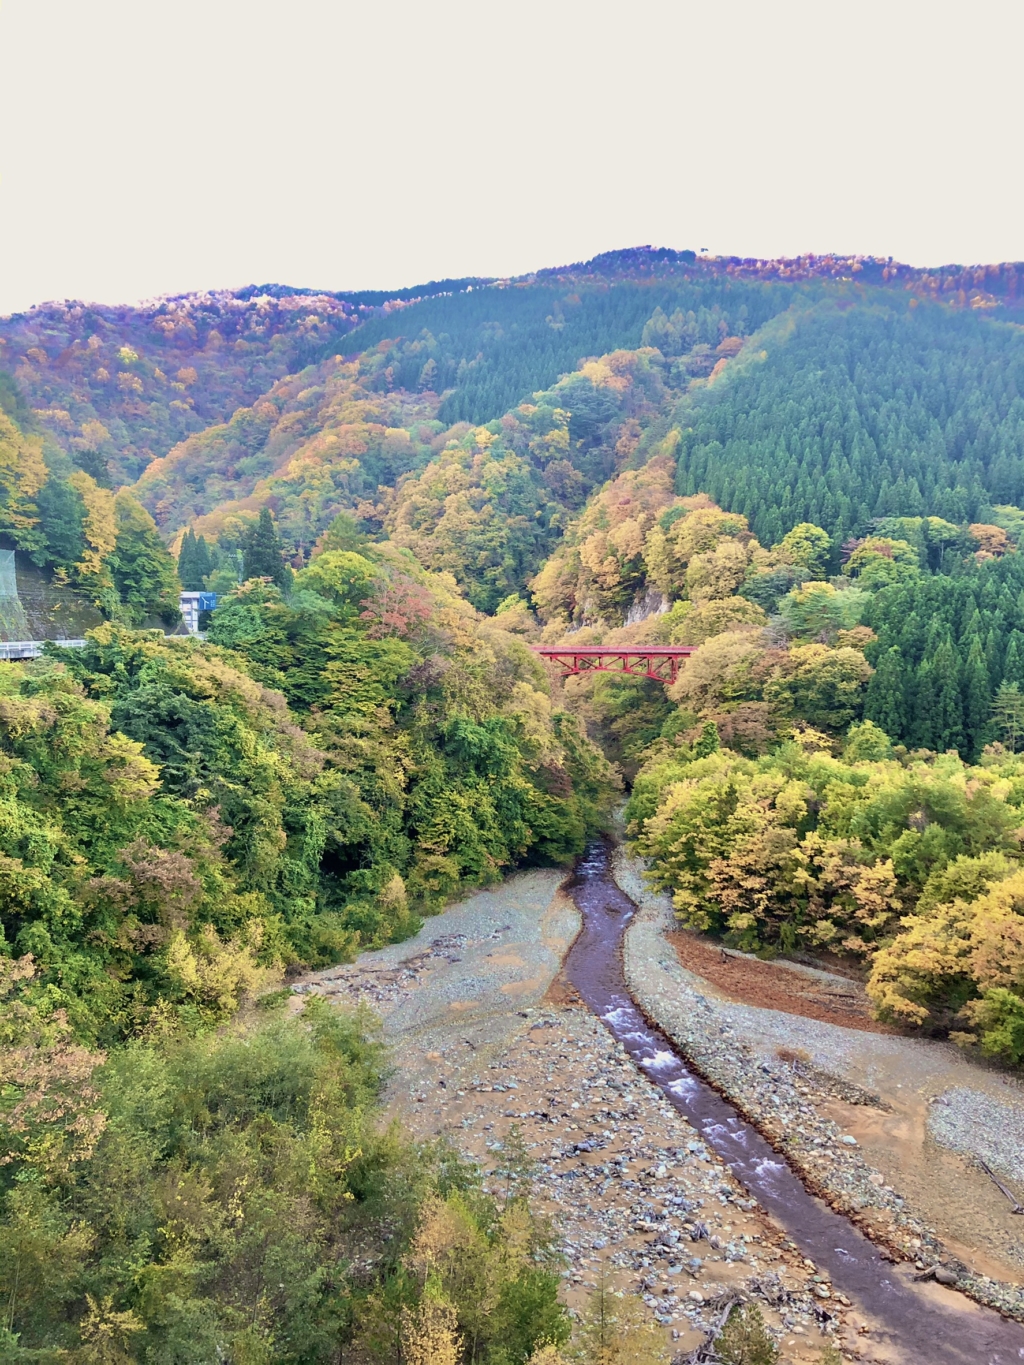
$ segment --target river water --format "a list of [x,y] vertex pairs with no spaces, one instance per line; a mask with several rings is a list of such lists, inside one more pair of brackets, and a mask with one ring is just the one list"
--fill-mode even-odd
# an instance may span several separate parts
[[668,1038],[648,1023],[628,992],[621,961],[622,939],[637,907],[614,882],[610,868],[611,845],[596,839],[588,847],[567,887],[581,914],[584,925],[566,959],[565,973],[588,1006],[596,1013],[637,1064],[809,1258],[831,1276],[833,1288],[850,1297],[878,1326],[906,1361],[922,1365],[1007,1365],[1024,1360],[1024,1326],[952,1294],[943,1295],[897,1276],[872,1243],[855,1226],[807,1190],[783,1158],[718,1093],[693,1073]]

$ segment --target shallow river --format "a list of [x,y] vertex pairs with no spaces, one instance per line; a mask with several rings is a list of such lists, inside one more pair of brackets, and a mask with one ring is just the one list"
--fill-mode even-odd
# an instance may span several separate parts
[[637,908],[611,877],[609,843],[592,841],[567,887],[583,918],[583,929],[566,958],[565,973],[586,1003],[598,1015],[635,1061],[812,1261],[830,1274],[833,1288],[847,1295],[882,1328],[907,1360],[925,1365],[1003,1365],[1024,1360],[1024,1327],[962,1298],[902,1279],[855,1226],[808,1191],[776,1151],[719,1094],[694,1074],[666,1037],[647,1022],[629,994],[622,969],[621,948],[624,933]]

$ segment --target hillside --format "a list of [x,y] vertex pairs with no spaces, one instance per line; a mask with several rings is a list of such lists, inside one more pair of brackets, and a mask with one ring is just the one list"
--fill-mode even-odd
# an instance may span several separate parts
[[[339,506],[385,509],[369,525],[383,525],[392,496],[377,493],[422,470],[451,443],[466,445],[466,427],[490,426],[492,436],[532,466],[531,482],[541,484],[552,455],[529,450],[548,409],[567,414],[569,446],[561,452],[569,466],[556,492],[563,461],[546,477],[559,513],[675,430],[679,435],[680,491],[707,490],[722,506],[748,514],[758,534],[773,540],[803,519],[822,524],[839,539],[862,532],[876,515],[925,513],[976,521],[991,503],[1015,502],[1020,495],[1018,421],[1020,348],[1015,297],[939,290],[930,277],[863,286],[794,268],[795,279],[735,279],[730,266],[694,279],[695,266],[656,268],[648,274],[602,278],[591,269],[559,277],[557,289],[546,277],[425,299],[363,322],[346,340],[343,362],[332,356],[267,392],[223,428],[211,426],[143,473],[138,494],[168,532],[218,508],[210,533],[219,534],[230,502],[242,497],[244,514],[267,502],[279,517],[290,549],[309,544]],[[587,358],[641,350],[657,394],[648,386],[642,413],[623,400],[621,381],[605,382],[586,369]],[[343,411],[339,383],[346,401],[368,405]]]
[[160,300],[135,308],[48,304],[0,322],[0,347],[12,376],[5,409],[20,433],[5,542],[66,579],[109,616],[121,602],[131,620],[171,619],[158,544],[127,605],[124,571],[119,588],[106,568],[117,534],[111,493],[125,483],[174,550],[188,527],[213,547],[211,566],[235,566],[249,527],[263,506],[273,511],[286,554],[298,568],[335,517],[345,511],[370,536],[386,535],[412,550],[427,569],[450,571],[476,606],[491,612],[505,597],[522,592],[581,507],[605,480],[660,453],[674,460],[678,494],[708,493],[723,509],[744,515],[765,545],[804,520],[824,527],[837,549],[885,516],[934,515],[956,524],[992,521],[992,507],[1024,499],[1021,435],[1021,338],[1016,265],[924,271],[872,258],[824,257],[765,262],[640,248],[512,280],[449,280],[402,290],[336,294],[270,286]]
[[[546,887],[545,905],[570,864],[612,826],[624,790],[628,855],[639,855],[690,945],[728,966],[722,947],[816,965],[849,991],[866,1031],[950,1039],[988,1064],[1024,1064],[1024,322],[1016,266],[915,270],[886,260],[829,256],[777,262],[627,250],[515,280],[446,280],[398,291],[318,292],[273,285],[160,300],[134,308],[51,303],[0,322],[0,638],[89,633],[85,643],[0,667],[0,1352],[12,1361],[665,1361],[667,1328],[781,1333],[795,1303],[770,1273],[744,1279],[753,1303],[726,1323],[716,1257],[647,1295],[667,1220],[697,1214],[683,1194],[655,1221],[647,1198],[663,1169],[622,1182],[636,1243],[629,1318],[602,1280],[585,1312],[575,1271],[560,1273],[556,1236],[532,1206],[521,1119],[541,1139],[561,1230],[570,1204],[598,1216],[551,1162],[571,1157],[603,1196],[616,1183],[588,1160],[636,1112],[608,1102],[627,1060],[595,1079],[590,1048],[595,1022],[549,992],[558,945],[524,908],[522,887]],[[801,1095],[765,1127],[836,1204],[917,1261],[941,1251],[886,1165],[873,1172],[826,1108],[851,1090],[823,1090],[813,1129],[847,1146],[805,1142],[810,1081],[826,1076],[785,1046],[746,1068],[748,1041],[717,1025],[707,1034],[743,1080],[722,1094],[750,1109],[749,1086]],[[353,999],[389,1003],[418,985],[452,1036],[402,1033],[417,1131],[463,1114],[460,1140],[412,1141],[381,1114],[381,1039],[369,1013],[339,1013],[342,979],[362,983]],[[673,685],[623,674],[556,675],[528,645],[570,639],[604,646],[684,645],[692,650]],[[368,996],[365,957],[417,934],[426,918],[517,869],[533,869],[502,893],[477,897],[487,921],[407,944]],[[540,1113],[506,1108],[539,1047],[541,999],[566,1096]],[[714,1198],[709,1217],[729,1237],[754,1204],[725,1193],[709,1150],[692,1189]],[[983,1302],[1022,1314],[1018,1292],[949,1260],[953,1281]],[[220,595],[199,637],[177,638],[179,591]],[[668,972],[675,936],[629,940],[623,961]],[[705,1239],[738,1267],[762,1235],[735,1245],[700,1223],[675,1241],[690,1249]],[[691,1167],[692,1131],[680,1117],[666,1160]]]
[[[853,911],[859,892],[820,890],[825,921],[885,976],[896,911],[931,895],[929,879],[959,857],[1010,857],[1024,732],[1024,334],[1018,321],[1017,268],[915,270],[864,257],[747,262],[645,248],[512,280],[446,282],[350,296],[271,287],[163,301],[136,310],[47,306],[4,322],[7,351],[23,348],[2,390],[0,536],[37,587],[123,626],[175,626],[177,586],[210,587],[225,595],[209,637],[260,686],[271,687],[318,737],[330,708],[364,696],[372,745],[389,753],[390,715],[410,744],[417,697],[438,682],[441,711],[456,722],[452,650],[573,632],[578,640],[699,645],[684,675],[668,695],[654,682],[593,678],[571,680],[557,704],[567,706],[636,787],[634,831],[699,924],[702,906],[736,897],[735,928],[713,917],[707,922],[745,942],[822,944],[827,931],[801,923],[812,911],[790,892],[762,890],[757,906],[691,868],[681,882],[671,868],[670,807],[660,811],[680,766],[719,751],[775,771],[776,755],[806,734],[836,756],[866,724],[842,782],[868,781],[858,763],[932,763],[928,755],[957,754],[964,782],[998,789],[982,835],[934,808],[914,854],[893,832],[859,836],[855,855],[885,885],[869,933]],[[152,729],[132,703],[114,722],[166,776],[206,791],[200,742]],[[461,863],[454,852],[469,830],[428,840],[447,886],[485,876],[484,868],[513,865],[538,832],[491,835]],[[344,872],[324,852],[309,884],[318,915],[363,922],[350,866]],[[528,684],[519,662],[497,662],[469,709],[476,724],[501,714]],[[364,846],[367,886],[395,870],[416,904],[428,904],[434,877],[399,852]],[[388,758],[414,824],[424,809],[406,746]],[[791,828],[825,842],[829,798],[823,787]],[[580,831],[598,819],[596,798],[550,846],[579,846]],[[546,700],[517,713],[523,736],[551,724]],[[904,985],[877,986],[886,1009],[909,1018]],[[105,424],[104,459],[84,436],[90,422]],[[112,388],[96,377],[117,355],[123,380]],[[538,753],[565,753],[564,726]],[[800,876],[824,878],[819,849]],[[114,686],[91,664],[96,698]],[[166,425],[177,412],[187,428],[181,440]],[[144,420],[164,433],[143,447]]]
[[268,292],[217,292],[162,299],[135,307],[114,307],[76,302],[45,304],[0,321],[0,367],[12,373],[42,428],[89,473],[118,485],[135,479],[146,464],[192,432],[229,416],[236,407],[254,399],[277,379],[301,367],[325,344],[349,331],[359,317],[356,307],[324,294],[275,289]]
[[134,307],[69,302],[45,304],[0,320],[0,368],[13,374],[40,428],[100,482],[129,483],[180,442],[270,394],[278,380],[333,356],[375,355],[376,387],[437,393],[441,423],[490,421],[575,368],[583,358],[639,345],[645,323],[659,306],[665,313],[716,310],[728,318],[731,334],[747,335],[798,298],[847,295],[860,302],[868,291],[933,300],[1000,318],[1015,318],[1020,310],[1016,265],[920,270],[873,258],[809,257],[786,261],[695,257],[693,252],[637,248],[512,280],[446,280],[393,291],[318,291],[271,285],[164,298]]

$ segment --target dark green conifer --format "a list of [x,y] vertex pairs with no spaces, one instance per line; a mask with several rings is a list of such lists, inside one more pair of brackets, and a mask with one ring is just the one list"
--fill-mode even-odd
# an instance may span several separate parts
[[1010,634],[1007,645],[1003,671],[1003,680],[1007,683],[1016,683],[1020,686],[1024,685],[1024,637],[1019,630],[1014,630]]
[[966,663],[963,670],[962,696],[963,729],[966,754],[973,762],[983,746],[985,728],[989,719],[991,704],[991,695],[988,671],[979,639],[976,635],[971,644]]
[[203,536],[196,537],[190,527],[184,535],[179,552],[178,565],[178,573],[184,591],[206,591],[207,581],[212,570],[212,562],[209,548]]
[[1017,683],[1004,682],[998,690],[993,703],[993,721],[1004,744],[1013,752],[1017,752],[1024,734],[1024,698]]
[[199,535],[195,540],[195,561],[197,572],[197,576],[202,582],[205,589],[206,581],[214,568],[210,549],[203,535]]
[[1003,675],[1003,648],[1005,641],[1005,632],[1003,628],[997,629],[993,627],[986,632],[984,644],[984,657],[989,684],[990,693],[995,691]]
[[178,575],[184,591],[202,591],[202,585],[198,577],[195,548],[196,544],[194,533],[190,527],[183,537],[179,551],[177,566]]
[[961,669],[958,655],[948,635],[935,651],[932,663],[934,683],[935,707],[933,726],[934,747],[940,752],[964,748],[964,721],[961,694]]
[[243,539],[243,580],[267,576],[280,588],[287,587],[288,573],[284,560],[282,544],[278,535],[270,508],[264,507],[257,522],[250,526]]
[[892,634],[898,637],[900,650],[903,657],[912,665],[916,664],[920,659],[924,650],[926,632],[918,612],[911,610],[904,615],[907,606],[906,602],[901,602],[892,622]]
[[31,557],[41,564],[48,562],[69,568],[81,561],[85,548],[84,530],[85,510],[81,495],[64,479],[51,476],[37,495],[36,502],[40,517],[40,529],[46,544]]
[[898,647],[892,647],[881,656],[868,686],[865,707],[865,718],[871,720],[886,732],[894,742],[903,742],[907,736],[908,714],[906,692],[906,666]]
[[713,722],[707,721],[703,726],[700,734],[694,746],[694,758],[703,758],[720,750],[720,740],[717,728]]
[[912,688],[908,687],[908,740],[911,748],[935,749],[937,745],[935,720],[936,716],[937,688],[933,662],[926,656],[915,671]]

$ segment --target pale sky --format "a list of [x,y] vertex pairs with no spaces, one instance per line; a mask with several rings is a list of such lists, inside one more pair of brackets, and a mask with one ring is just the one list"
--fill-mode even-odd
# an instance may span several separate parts
[[728,254],[772,256],[827,251],[875,253],[922,265],[1024,259],[1024,177],[1021,173],[1019,72],[1024,6],[987,0],[865,0],[857,5],[818,0],[630,0],[426,0],[0,0],[0,313],[58,297],[125,303],[162,293],[273,282],[327,288],[398,287],[445,276],[514,274],[644,242]]

